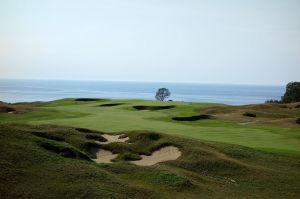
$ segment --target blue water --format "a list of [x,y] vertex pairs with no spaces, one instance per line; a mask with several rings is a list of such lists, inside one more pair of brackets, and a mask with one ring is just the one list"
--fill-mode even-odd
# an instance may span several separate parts
[[2,80],[0,82],[0,101],[11,102],[49,101],[62,98],[77,97],[109,98],[116,99],[146,99],[155,100],[154,96],[157,89],[161,87],[167,87],[171,92],[171,99],[175,101],[198,102],[206,102],[221,103],[235,105],[262,103],[269,99],[280,99],[284,92],[285,87],[281,86],[225,85],[203,84],[177,83],[157,83],[135,82],[116,82],[94,81],[74,81],[40,80]]

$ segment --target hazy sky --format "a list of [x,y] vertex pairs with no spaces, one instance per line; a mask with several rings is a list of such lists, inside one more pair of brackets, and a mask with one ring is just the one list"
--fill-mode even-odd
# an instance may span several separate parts
[[290,81],[300,81],[300,0],[209,0],[205,1],[197,0],[49,0],[0,0],[0,78],[49,79],[80,79],[103,80],[191,82],[210,83],[253,84],[285,84]]

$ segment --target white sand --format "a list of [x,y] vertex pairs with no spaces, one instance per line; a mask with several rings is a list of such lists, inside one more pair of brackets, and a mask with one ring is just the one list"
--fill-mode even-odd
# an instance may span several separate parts
[[181,152],[177,147],[171,146],[167,146],[153,152],[150,156],[142,155],[141,154],[142,159],[141,160],[133,161],[129,161],[132,163],[141,166],[150,166],[158,163],[161,162],[172,160],[176,160],[177,158],[181,156]]
[[98,163],[112,163],[111,160],[112,160],[118,156],[118,154],[113,154],[111,151],[102,149],[94,149],[97,158],[92,160]]
[[115,142],[125,142],[130,139],[129,138],[129,137],[120,138],[120,136],[124,136],[123,134],[119,135],[118,135],[102,134],[103,137],[107,139],[107,141],[105,142],[98,142],[102,144],[107,144]]

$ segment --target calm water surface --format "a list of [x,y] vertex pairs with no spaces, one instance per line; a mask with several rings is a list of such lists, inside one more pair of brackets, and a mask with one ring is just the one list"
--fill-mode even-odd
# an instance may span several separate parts
[[77,97],[90,97],[101,98],[124,99],[149,99],[153,101],[156,90],[161,87],[169,88],[171,95],[170,99],[177,101],[196,102],[205,102],[222,103],[234,105],[262,103],[268,99],[280,99],[284,92],[285,88],[284,86],[228,85],[201,84],[183,83],[163,83],[129,82],[88,81],[32,80],[0,80],[0,101],[12,102],[48,101],[62,98]]

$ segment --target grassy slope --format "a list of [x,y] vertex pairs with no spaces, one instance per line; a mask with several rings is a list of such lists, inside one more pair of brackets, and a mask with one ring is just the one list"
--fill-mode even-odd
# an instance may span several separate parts
[[[264,152],[240,146],[209,142],[139,131],[126,132],[134,144],[116,143],[103,146],[121,154],[115,164],[97,164],[89,159],[95,157],[90,152],[88,147],[93,141],[85,138],[88,133],[80,132],[73,128],[48,125],[38,126],[15,124],[0,124],[0,198],[181,198],[295,198],[299,197],[300,176],[299,172],[300,167],[299,159],[287,156]],[[122,158],[124,154],[133,153],[148,153],[159,146],[170,143],[179,147],[183,154],[178,160],[164,163],[149,167],[140,167],[125,162]],[[44,148],[45,144],[63,149],[68,149],[70,153],[66,153],[61,150],[49,150],[49,147]],[[91,132],[97,134],[101,136],[101,132]]]
[[[237,144],[267,151],[272,151],[278,153],[300,154],[300,129],[297,125],[289,127],[279,127],[267,123],[265,124],[239,125],[240,121],[252,121],[252,118],[246,118],[242,116],[242,112],[226,119],[223,115],[213,120],[205,120],[193,122],[175,122],[170,119],[175,116],[187,116],[201,113],[206,111],[210,106],[228,109],[232,109],[232,107],[221,105],[200,103],[166,102],[135,100],[119,100],[92,102],[76,102],[72,99],[64,99],[44,104],[40,110],[22,114],[0,115],[1,121],[17,121],[34,124],[42,124],[46,123],[72,126],[83,127],[110,132],[134,130],[150,130],[175,135],[183,136],[193,138]],[[166,110],[154,111],[139,111],[132,108],[135,105],[176,105],[176,108]],[[300,117],[300,109],[290,111],[287,109],[275,109],[275,111],[271,109],[267,112],[278,112],[278,115],[287,115],[291,112],[292,117]],[[126,103],[120,106],[102,107],[96,106],[104,103]],[[244,107],[236,107],[235,109],[246,111]],[[261,112],[260,109],[255,112]]]

